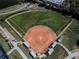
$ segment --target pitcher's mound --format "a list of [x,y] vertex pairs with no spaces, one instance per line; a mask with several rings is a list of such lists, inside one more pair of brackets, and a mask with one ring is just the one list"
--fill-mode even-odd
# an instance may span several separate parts
[[55,41],[57,37],[54,31],[48,27],[43,25],[38,25],[36,26],[35,26],[29,29],[26,33],[23,38],[30,43],[30,44],[32,48],[33,49],[37,52],[39,53],[43,53],[48,47],[51,43]]

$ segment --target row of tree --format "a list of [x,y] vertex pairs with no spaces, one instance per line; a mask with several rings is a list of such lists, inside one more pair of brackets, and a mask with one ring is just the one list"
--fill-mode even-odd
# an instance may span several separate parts
[[79,0],[66,0],[62,5],[65,9],[66,10],[67,9],[73,14],[79,14]]
[[[61,5],[57,7],[57,10],[61,12],[64,12],[64,15],[66,13],[72,15],[74,17],[78,18],[79,14],[79,0],[65,0]],[[58,6],[54,4],[48,2],[47,5],[50,5],[48,6],[51,7],[49,6],[53,7],[53,5]],[[41,1],[47,1],[45,0],[40,0]],[[35,1],[37,1],[35,0],[33,0]],[[37,0],[38,2],[39,0]],[[45,2],[44,3],[45,5]],[[50,4],[48,4],[48,3],[49,3]]]
[[[66,0],[59,6],[61,7],[58,7],[61,12],[65,12],[66,11],[71,14],[78,18],[79,14],[79,0]],[[8,7],[18,3],[21,3],[31,1],[29,2],[34,1],[32,2],[37,1],[42,1],[44,5],[45,4],[46,4],[46,2],[45,2],[46,0],[0,0],[0,9]],[[47,4],[48,5],[49,4],[49,8],[51,6],[52,8],[53,5],[57,6],[57,5],[49,3],[48,1]]]
[[71,11],[74,15],[74,16],[78,18],[79,16],[79,0],[73,0],[72,2],[74,3],[71,3],[70,11],[71,9]]

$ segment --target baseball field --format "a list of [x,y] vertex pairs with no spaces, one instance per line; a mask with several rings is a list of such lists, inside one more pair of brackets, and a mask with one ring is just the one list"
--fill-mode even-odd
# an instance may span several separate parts
[[[15,16],[11,17],[8,20],[12,26],[24,37],[26,35],[26,32],[28,32],[29,29],[32,27],[36,25],[43,25],[48,27],[54,31],[55,34],[58,35],[63,29],[72,20],[69,17],[66,16],[63,16],[60,14],[53,11],[32,11],[32,12],[23,12],[19,14],[16,14]],[[58,50],[56,52],[57,55],[60,55],[61,53],[57,52],[58,51],[61,50],[61,52],[63,52],[63,49],[57,48]],[[54,57],[55,58],[55,56],[53,55],[53,52],[52,55],[47,58],[45,58],[45,59],[52,59],[52,57]],[[56,57],[56,59],[59,57]],[[40,43],[42,43],[41,41]],[[29,58],[31,58],[31,56]],[[43,38],[44,39],[44,38]],[[32,47],[33,47],[33,46]],[[27,51],[26,51],[27,52]],[[64,52],[65,53],[65,52]],[[54,53],[55,54],[55,53]],[[28,54],[29,55],[29,54]],[[65,54],[66,55],[66,54]],[[53,55],[53,56],[52,55]],[[32,58],[33,59],[33,58]],[[44,59],[44,58],[43,59]]]

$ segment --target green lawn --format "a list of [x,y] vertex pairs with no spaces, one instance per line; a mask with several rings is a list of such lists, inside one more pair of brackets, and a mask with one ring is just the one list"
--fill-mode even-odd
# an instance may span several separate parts
[[54,30],[56,32],[60,29],[64,28],[62,27],[68,24],[65,24],[65,23],[70,21],[68,17],[65,17],[60,14],[57,13],[53,11],[54,12],[50,11],[44,12],[38,11],[34,11],[32,12],[24,13],[13,17],[9,19],[9,22],[23,35],[24,35],[28,28],[35,25],[44,25],[48,26]]

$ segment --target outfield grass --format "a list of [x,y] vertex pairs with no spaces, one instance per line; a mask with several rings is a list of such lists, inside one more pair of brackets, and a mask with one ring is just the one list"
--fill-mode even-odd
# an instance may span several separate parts
[[69,21],[69,18],[63,16],[55,12],[50,11],[44,12],[38,11],[34,11],[32,12],[24,13],[13,17],[9,19],[9,22],[23,35],[24,35],[28,28],[35,25],[44,25],[48,26],[54,30],[56,33],[59,29],[63,28],[64,25],[68,25],[64,23],[68,22],[66,21]]

